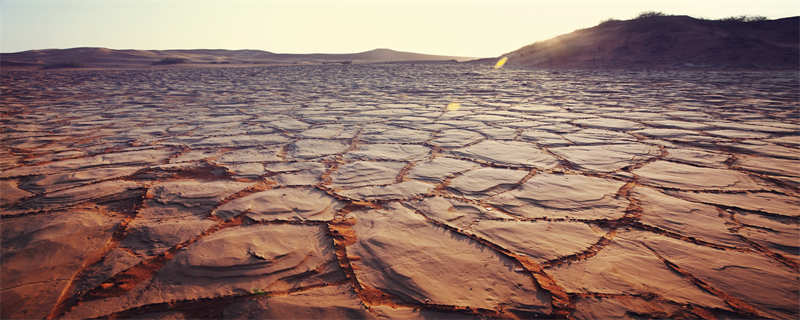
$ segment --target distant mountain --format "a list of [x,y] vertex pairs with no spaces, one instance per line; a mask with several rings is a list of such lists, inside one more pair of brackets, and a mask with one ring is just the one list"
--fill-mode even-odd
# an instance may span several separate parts
[[707,20],[683,16],[653,15],[625,21],[610,20],[591,28],[579,30],[547,40],[534,43],[507,54],[509,65],[549,68],[673,68],[796,69],[800,66],[800,16],[773,20],[748,21],[744,19]]
[[258,50],[231,50],[209,49],[175,50],[119,50],[103,48],[84,47],[82,48],[35,50],[0,54],[0,64],[4,67],[37,67],[46,68],[79,67],[131,67],[157,65],[188,64],[323,64],[332,63],[351,64],[394,62],[425,62],[460,61],[468,60],[471,58],[433,55],[397,51],[388,49],[377,49],[364,52],[348,54],[281,54]]

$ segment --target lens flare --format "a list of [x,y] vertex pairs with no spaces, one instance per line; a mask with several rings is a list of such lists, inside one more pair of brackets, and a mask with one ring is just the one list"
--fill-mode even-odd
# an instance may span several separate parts
[[498,69],[502,68],[507,61],[509,59],[506,57],[502,57],[502,58],[498,60],[494,67],[494,69]]

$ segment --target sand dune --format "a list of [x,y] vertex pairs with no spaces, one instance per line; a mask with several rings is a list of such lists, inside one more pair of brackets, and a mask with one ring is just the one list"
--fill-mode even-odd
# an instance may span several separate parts
[[737,21],[704,20],[685,16],[656,16],[623,21],[607,21],[594,27],[580,30],[526,46],[507,54],[510,65],[555,68],[645,68],[649,67],[694,68],[797,69],[800,64],[800,17],[795,17],[773,20],[745,22]]
[[305,64],[348,63],[423,62],[448,61],[462,61],[471,59],[462,57],[433,55],[398,51],[387,49],[376,49],[360,53],[332,54],[317,53],[307,54],[289,54],[275,53],[259,50],[238,50],[206,49],[176,50],[119,50],[104,48],[84,48],[34,50],[12,53],[0,54],[0,61],[3,67],[34,67],[53,68],[76,67],[142,67],[154,65],[189,64]]

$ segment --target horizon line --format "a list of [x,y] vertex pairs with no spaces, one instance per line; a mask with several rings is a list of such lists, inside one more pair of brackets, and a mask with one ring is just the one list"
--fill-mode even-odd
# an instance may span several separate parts
[[[244,49],[216,48],[181,48],[159,49],[113,48],[101,46],[77,46],[73,47],[49,48],[32,49],[10,52],[0,52],[0,54],[14,54],[35,51],[58,50],[83,49],[104,49],[120,51],[183,51],[206,50],[237,51],[259,51],[274,54],[306,55],[321,54],[355,54],[364,53],[381,50],[387,50],[395,52],[440,56],[445,56],[459,58],[491,58],[489,57],[481,57],[465,56],[433,53],[419,52],[395,49],[382,47],[370,49],[365,51],[341,52],[278,52],[261,49],[254,49],[250,48]],[[499,57],[499,55],[490,57]]]

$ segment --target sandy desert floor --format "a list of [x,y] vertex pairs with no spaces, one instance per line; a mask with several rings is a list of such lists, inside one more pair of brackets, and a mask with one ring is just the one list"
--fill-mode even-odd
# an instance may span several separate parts
[[379,318],[678,318],[755,318],[796,319],[800,313],[800,99],[798,73],[688,72],[566,72],[504,70],[454,65],[307,66],[209,69],[6,72],[2,73],[0,167],[2,250],[2,318]]

